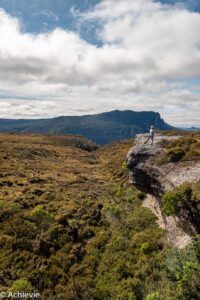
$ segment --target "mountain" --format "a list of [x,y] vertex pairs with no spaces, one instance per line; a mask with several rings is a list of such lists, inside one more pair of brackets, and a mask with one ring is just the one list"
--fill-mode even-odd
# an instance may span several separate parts
[[78,116],[63,116],[51,119],[29,120],[14,120],[0,119],[0,131],[9,132],[38,133],[75,134],[80,134],[100,145],[123,139],[134,137],[136,134],[141,133],[148,132],[151,125],[152,125],[161,130],[170,130],[174,128],[163,121],[159,113],[151,112],[136,112],[128,110],[124,111],[115,110],[115,111],[92,115]]
[[189,131],[194,131],[192,132],[200,131],[200,127],[185,127],[181,128],[182,130]]

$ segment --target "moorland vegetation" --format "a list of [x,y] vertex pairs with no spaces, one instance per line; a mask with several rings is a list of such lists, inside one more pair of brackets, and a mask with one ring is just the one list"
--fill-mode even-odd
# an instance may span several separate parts
[[[183,300],[200,299],[200,241],[197,235],[191,245],[182,250],[174,249],[168,243],[165,230],[158,228],[155,217],[149,209],[142,207],[142,201],[145,195],[129,184],[126,167],[124,160],[129,149],[134,143],[133,139],[117,142],[97,149],[96,145],[80,137],[68,135],[64,136],[24,134],[0,134],[0,291],[37,291],[41,293],[41,299],[60,300],[94,299],[99,300],[113,299],[124,300]],[[186,143],[174,144],[169,147],[182,147],[185,154],[181,159],[185,159],[193,151],[195,159],[198,151],[197,138],[188,150]],[[174,208],[170,206],[170,195],[165,195],[164,199],[166,214],[179,213],[179,199]],[[199,193],[195,185],[190,192],[190,200],[199,199]],[[184,190],[173,192],[185,194],[191,188],[187,186]],[[180,205],[185,205],[184,198]]]

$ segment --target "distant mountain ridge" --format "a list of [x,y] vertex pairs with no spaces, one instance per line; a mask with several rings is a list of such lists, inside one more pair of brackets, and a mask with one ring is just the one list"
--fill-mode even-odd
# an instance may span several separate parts
[[200,127],[181,127],[182,130],[189,131],[194,131],[192,132],[200,131]]
[[129,110],[123,111],[117,110],[93,115],[75,116],[63,116],[50,119],[40,119],[36,120],[28,119],[15,120],[9,119],[0,119],[0,131],[5,132],[37,133],[74,134],[82,135],[100,145],[123,139],[127,139],[133,137],[137,134],[147,132],[150,126],[152,125],[161,130],[171,130],[175,128],[164,122],[159,113],[151,111],[147,112],[137,112]]

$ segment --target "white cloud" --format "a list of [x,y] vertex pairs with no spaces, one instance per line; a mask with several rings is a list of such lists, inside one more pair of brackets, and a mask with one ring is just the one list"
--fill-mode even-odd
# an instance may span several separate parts
[[[83,40],[77,33],[57,28],[52,32],[35,35],[22,32],[19,20],[8,15],[0,9],[0,95],[7,100],[0,103],[0,117],[38,117],[99,112],[114,109],[153,110],[161,112],[168,122],[175,124],[182,124],[184,119],[189,124],[200,124],[200,113],[198,108],[200,101],[200,93],[196,91],[193,80],[200,81],[200,14],[189,11],[182,7],[165,5],[151,0],[107,0],[102,2],[89,11],[83,14],[74,13],[83,22],[92,22],[100,24],[97,34],[103,45],[98,47]],[[49,100],[54,106],[44,110],[44,107],[48,107]],[[35,101],[28,99],[35,97]]]
[[10,99],[10,101],[9,102],[5,101],[6,100],[0,102],[1,119],[2,118],[7,118],[9,114],[9,118],[35,118],[36,115],[38,119],[40,117],[44,117],[44,111],[50,116],[52,115],[52,111],[53,111],[57,108],[55,103],[50,101],[43,101],[38,105],[37,101],[18,101],[16,104],[16,99]]
[[54,21],[58,21],[59,17],[50,10],[43,10],[40,12],[34,13],[33,12],[32,17],[36,16],[40,16],[42,15],[49,19],[53,19]]

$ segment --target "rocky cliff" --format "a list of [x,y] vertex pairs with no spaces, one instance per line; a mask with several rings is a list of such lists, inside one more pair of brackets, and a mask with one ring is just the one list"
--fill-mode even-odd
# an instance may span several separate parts
[[166,162],[163,164],[158,163],[158,158],[163,156],[166,151],[165,145],[170,142],[173,142],[182,138],[178,135],[174,135],[168,136],[157,134],[155,138],[154,145],[145,144],[145,141],[148,135],[142,134],[136,136],[135,144],[128,153],[127,158],[127,166],[129,170],[130,181],[142,191],[148,194],[143,203],[143,206],[149,207],[158,218],[158,223],[161,227],[165,228],[168,234],[168,238],[171,245],[178,248],[182,248],[188,244],[196,233],[196,229],[191,222],[187,220],[183,220],[177,217],[167,216],[162,212],[162,204],[161,200],[165,192],[172,190],[185,182],[192,183],[196,182],[200,180],[200,163],[198,160],[194,160],[174,162]]

